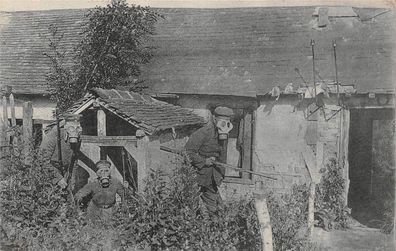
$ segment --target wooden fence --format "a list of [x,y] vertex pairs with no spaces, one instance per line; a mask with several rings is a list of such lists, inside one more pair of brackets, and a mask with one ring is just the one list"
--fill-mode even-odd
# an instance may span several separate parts
[[21,148],[21,153],[24,160],[24,164],[29,165],[31,164],[31,152],[33,148],[33,109],[31,101],[23,103],[23,111],[22,126],[17,125],[17,121],[15,115],[15,101],[12,89],[7,87],[5,92],[1,94],[1,104],[2,116],[0,116],[0,157],[2,160],[14,152],[17,148]]

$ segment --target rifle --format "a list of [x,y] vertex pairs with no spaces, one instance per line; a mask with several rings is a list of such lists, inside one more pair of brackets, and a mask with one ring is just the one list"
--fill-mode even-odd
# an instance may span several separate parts
[[[268,176],[269,175],[276,175],[276,173],[269,173],[257,172],[244,169],[231,165],[216,161],[215,160],[214,165],[221,167],[223,167],[229,169],[247,173],[263,177],[269,179],[273,180],[277,180],[276,178]],[[169,148],[164,146],[160,146],[160,149],[164,151],[180,155],[182,155],[182,152],[174,149]]]

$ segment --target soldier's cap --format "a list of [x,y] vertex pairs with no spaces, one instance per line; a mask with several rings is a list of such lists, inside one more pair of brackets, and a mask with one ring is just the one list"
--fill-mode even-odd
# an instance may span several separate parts
[[214,114],[217,116],[232,117],[233,117],[234,114],[232,109],[231,109],[227,107],[224,107],[220,106],[218,107],[214,110]]
[[105,160],[101,160],[96,163],[96,168],[97,166],[98,170],[104,168],[109,168],[111,167],[111,163],[109,161]]

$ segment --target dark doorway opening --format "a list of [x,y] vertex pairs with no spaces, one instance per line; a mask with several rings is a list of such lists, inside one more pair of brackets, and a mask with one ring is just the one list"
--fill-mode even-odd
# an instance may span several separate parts
[[348,198],[348,204],[352,211],[352,216],[361,223],[370,227],[379,228],[386,224],[390,224],[393,220],[395,183],[394,178],[395,169],[394,152],[395,151],[394,140],[395,123],[394,116],[394,109],[352,109],[350,113],[349,152],[349,174],[350,184]]

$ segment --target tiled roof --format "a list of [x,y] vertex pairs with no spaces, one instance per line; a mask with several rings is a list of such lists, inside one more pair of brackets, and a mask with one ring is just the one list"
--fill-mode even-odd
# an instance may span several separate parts
[[49,72],[50,60],[43,54],[49,51],[48,47],[50,35],[49,26],[53,25],[57,27],[59,32],[64,34],[60,47],[66,54],[67,60],[72,57],[71,53],[74,46],[78,44],[80,37],[82,24],[85,11],[81,10],[57,10],[53,11],[32,11],[10,12],[0,12],[0,84],[9,85],[13,86],[13,91],[17,93],[28,94],[42,94],[48,92],[46,82],[46,74]]
[[[329,22],[326,27],[318,28],[315,7],[274,7],[269,8],[207,9],[156,9],[166,17],[157,23],[153,44],[156,48],[152,62],[143,67],[141,77],[152,93],[185,93],[254,96],[270,92],[274,86],[285,86],[289,83],[297,84],[304,82],[295,71],[297,67],[308,83],[312,83],[312,61],[310,40],[315,39],[316,68],[318,73],[317,81],[321,79],[334,81],[334,64],[332,42],[334,38],[337,42],[337,57],[339,82],[354,85],[358,93],[376,90],[394,90],[395,60],[394,54],[395,15],[393,10],[352,8],[345,11],[329,11]],[[45,73],[48,69],[48,61],[43,54],[46,50],[49,24],[56,24],[64,35],[65,48],[70,49],[78,42],[81,30],[80,26],[84,16],[84,10],[59,10],[51,11],[0,13],[0,84],[14,85],[14,90],[25,93],[45,93]],[[347,13],[338,15],[330,13]]]
[[83,98],[76,102],[74,106],[68,111],[72,113],[77,111],[81,107],[92,99],[98,99],[100,105],[106,109],[112,112],[134,126],[143,130],[150,135],[166,129],[175,128],[184,126],[204,124],[203,118],[202,118],[191,111],[187,109],[176,106],[154,99],[147,95],[142,95],[132,92],[113,89],[109,90],[98,88],[94,88]]

